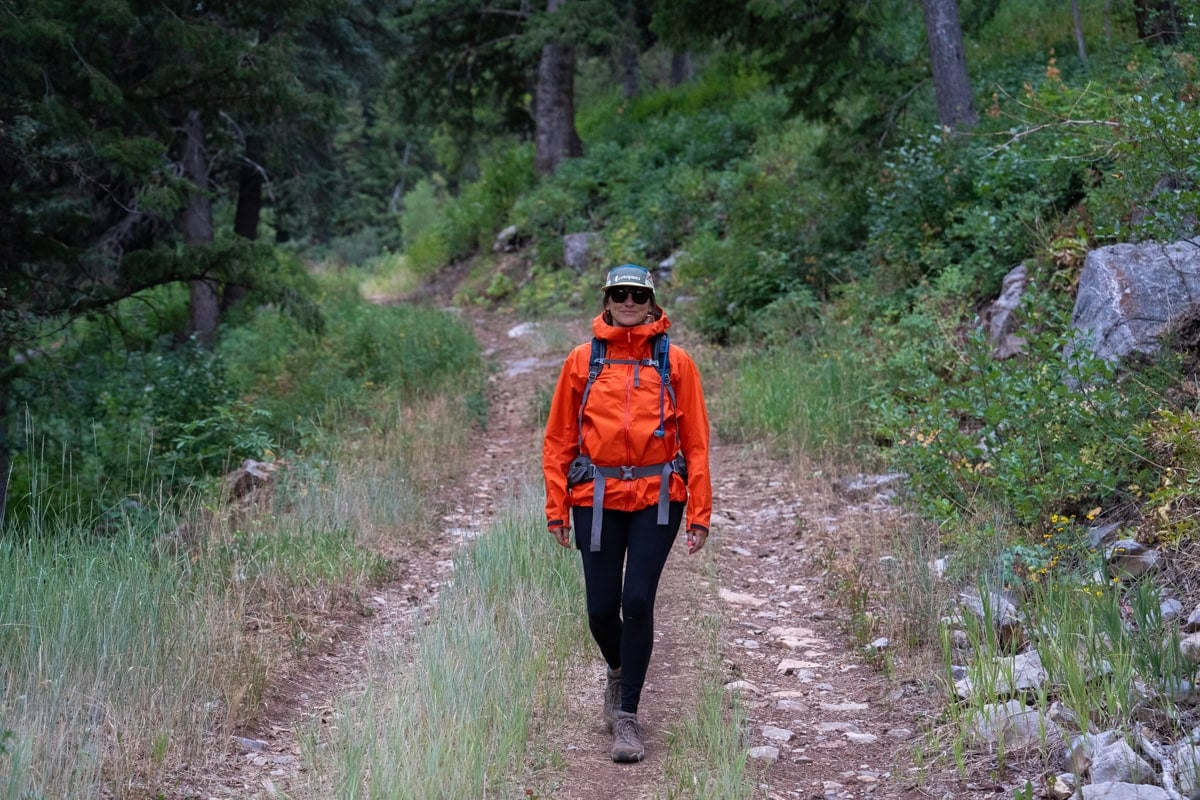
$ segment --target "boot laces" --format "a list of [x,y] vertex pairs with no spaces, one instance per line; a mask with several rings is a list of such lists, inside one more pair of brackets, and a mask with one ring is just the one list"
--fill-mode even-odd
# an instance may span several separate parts
[[642,737],[641,727],[635,718],[629,717],[619,717],[614,724],[614,734],[623,743],[634,747],[640,746]]

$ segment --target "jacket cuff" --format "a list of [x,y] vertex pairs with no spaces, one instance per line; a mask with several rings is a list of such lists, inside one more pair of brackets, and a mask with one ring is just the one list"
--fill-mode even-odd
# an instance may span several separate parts
[[709,533],[709,528],[703,525],[696,523],[692,523],[688,528],[688,530],[701,532],[708,536]]
[[548,530],[553,530],[564,526],[564,521],[560,519],[556,519],[548,521],[547,526]]

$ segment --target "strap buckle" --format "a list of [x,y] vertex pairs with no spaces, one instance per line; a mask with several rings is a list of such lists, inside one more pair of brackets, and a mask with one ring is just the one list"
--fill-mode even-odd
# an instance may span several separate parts
[[635,479],[635,466],[619,466],[620,473],[619,478],[625,481],[630,481]]

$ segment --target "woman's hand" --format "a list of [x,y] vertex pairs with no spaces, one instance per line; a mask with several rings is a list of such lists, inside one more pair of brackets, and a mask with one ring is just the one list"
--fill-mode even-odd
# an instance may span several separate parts
[[565,547],[570,547],[570,527],[564,525],[549,529],[550,531],[555,537],[559,544]]
[[694,554],[698,552],[703,548],[709,532],[699,528],[695,528],[687,530],[687,542],[689,554]]

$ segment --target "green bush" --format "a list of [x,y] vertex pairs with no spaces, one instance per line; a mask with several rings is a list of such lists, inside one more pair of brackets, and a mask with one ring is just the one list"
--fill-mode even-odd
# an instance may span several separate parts
[[902,386],[879,406],[884,436],[893,443],[890,452],[896,466],[908,473],[916,503],[931,518],[943,523],[964,517],[1001,519],[1022,526],[1042,526],[1051,513],[1071,514],[1083,506],[1120,497],[1145,463],[1145,447],[1135,428],[1155,406],[1156,392],[1081,348],[1068,359],[1062,355],[1070,339],[1070,325],[1065,312],[1049,314],[1028,338],[1028,355],[1003,361],[994,359],[981,331],[969,334],[956,363],[942,365],[942,371],[927,371],[921,380]]
[[105,325],[93,324],[76,330],[80,338],[43,363],[38,363],[15,382],[16,392],[26,400],[25,432],[12,466],[9,510],[20,520],[52,509],[68,518],[95,514],[94,503],[105,509],[130,494],[150,496],[160,488],[179,489],[246,457],[262,458],[271,445],[252,406],[236,403],[220,356],[191,341],[175,346],[168,340],[155,342],[144,350],[126,350],[101,337],[114,335]]
[[1082,196],[1081,166],[1033,147],[1017,144],[991,151],[975,141],[935,134],[923,140],[907,142],[889,154],[883,165],[878,185],[868,190],[868,238],[863,259],[891,276],[894,286],[902,287],[939,274],[952,265],[970,278],[976,298],[994,294],[1003,275],[1033,251],[1039,229],[1052,222]]
[[441,218],[441,210],[444,202],[432,180],[421,180],[405,195],[400,223],[405,253],[411,266],[420,273],[428,273],[445,263],[449,256],[448,246],[438,224]]
[[783,122],[787,103],[768,91],[696,113],[649,115],[639,124],[615,124],[606,130],[607,138],[589,144],[584,157],[563,162],[555,175],[521,198],[513,210],[513,220],[536,240],[539,265],[561,264],[561,236],[566,233],[604,229],[610,260],[654,261],[665,257],[681,246],[694,231],[721,228],[714,202],[725,171],[750,154],[761,132]]
[[352,282],[326,286],[321,304],[326,318],[321,330],[306,326],[281,306],[262,306],[239,315],[244,322],[224,328],[213,351],[193,341],[178,342],[161,332],[160,321],[183,319],[177,309],[186,307],[186,291],[155,292],[117,307],[113,320],[82,320],[57,341],[52,357],[31,360],[13,381],[12,390],[25,410],[23,435],[17,434],[9,488],[10,512],[17,520],[52,512],[67,517],[90,517],[132,495],[147,497],[203,483],[247,458],[262,460],[310,444],[315,425],[335,428],[349,420],[386,424],[392,403],[408,404],[445,393],[464,399],[464,413],[481,420],[485,374],[477,344],[468,329],[447,313],[425,308],[363,304]]
[[298,446],[296,422],[320,418],[327,424],[371,413],[375,394],[386,388],[403,404],[447,392],[467,396],[480,393],[484,372],[477,344],[469,330],[453,317],[439,310],[410,306],[377,306],[363,303],[347,290],[339,289],[328,295],[324,304],[327,322],[324,334],[305,333],[291,320],[278,312],[264,311],[251,324],[226,334],[220,347],[237,394],[269,412],[276,425],[272,434],[291,447]]
[[459,195],[445,206],[444,218],[439,226],[452,258],[463,257],[478,249],[488,252],[496,234],[509,224],[512,208],[518,197],[532,187],[536,174],[534,167],[534,150],[530,143],[501,148],[492,156],[481,161],[479,178],[463,187]]

